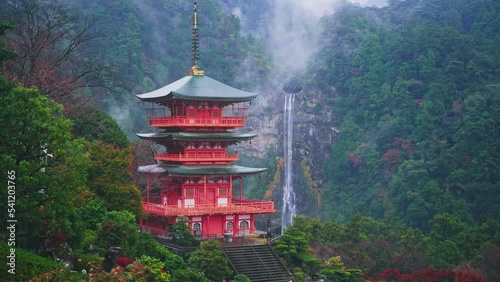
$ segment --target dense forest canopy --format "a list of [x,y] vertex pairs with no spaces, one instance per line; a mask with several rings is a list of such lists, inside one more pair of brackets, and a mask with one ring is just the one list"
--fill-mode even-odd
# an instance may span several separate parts
[[[300,76],[306,93],[318,97],[331,108],[332,126],[339,129],[338,138],[330,144],[325,167],[311,168],[323,171],[316,218],[300,217],[273,246],[299,280],[320,273],[332,281],[343,277],[349,281],[407,279],[414,277],[447,277],[464,274],[463,281],[499,281],[500,226],[499,219],[500,187],[500,2],[492,0],[389,0],[386,7],[363,7],[335,0],[335,10],[321,16],[317,48]],[[215,242],[208,242],[187,260],[158,246],[150,236],[136,233],[136,221],[141,212],[141,185],[146,181],[133,174],[138,162],[151,162],[151,147],[130,137],[146,127],[145,114],[133,95],[160,87],[185,75],[190,66],[192,9],[191,1],[161,0],[135,1],[69,1],[17,0],[2,3],[0,15],[0,120],[5,126],[0,129],[0,168],[3,173],[16,170],[17,247],[74,262],[75,270],[88,269],[88,262],[106,265],[103,254],[110,245],[119,245],[124,250],[120,266],[132,265],[129,272],[109,273],[103,270],[94,274],[104,280],[146,277],[137,269],[148,268],[148,278],[167,281],[216,281],[233,275]],[[200,0],[201,66],[209,76],[228,84],[251,91],[275,87],[275,77],[283,72],[273,59],[271,27],[276,3],[272,1],[226,1]],[[19,277],[26,280],[41,274],[72,276],[48,271],[58,267],[29,253],[19,252],[20,261],[27,261]],[[280,167],[276,166],[256,182],[264,188],[278,180]],[[184,223],[177,227],[181,243],[192,244],[194,239]],[[273,164],[280,156],[268,150],[262,163]],[[2,207],[6,207],[8,189],[0,189]],[[8,235],[5,230],[6,214],[2,212],[2,243]],[[213,265],[205,259],[212,254],[220,264]],[[75,250],[73,258],[62,255],[68,248]],[[10,250],[5,244],[0,244],[2,255]],[[235,281],[246,281],[244,277],[234,276]]]
[[[333,113],[340,125],[340,138],[332,147],[332,155],[325,169],[330,183],[324,197],[322,218],[343,221],[358,212],[378,218],[395,216],[411,226],[428,231],[431,217],[440,213],[450,213],[469,223],[478,222],[499,216],[499,169],[500,140],[497,129],[500,106],[499,85],[499,19],[498,13],[499,4],[493,1],[390,1],[390,5],[382,9],[366,9],[348,7],[329,17],[323,18],[323,47],[311,67],[310,84],[320,88],[333,105]],[[335,87],[335,92],[327,91]]]

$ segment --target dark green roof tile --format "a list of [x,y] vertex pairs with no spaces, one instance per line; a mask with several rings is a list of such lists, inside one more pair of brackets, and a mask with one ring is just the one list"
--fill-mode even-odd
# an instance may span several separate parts
[[137,133],[137,136],[143,139],[150,139],[155,140],[164,139],[187,140],[197,140],[220,141],[241,141],[250,140],[256,137],[256,134],[248,134],[232,132],[173,132],[175,133],[167,132],[162,133]]
[[175,98],[191,100],[227,101],[234,102],[241,102],[253,100],[257,95],[256,93],[248,92],[240,90],[224,84],[207,76],[187,76],[154,91],[137,95],[138,98],[144,101],[153,102],[160,102]]
[[209,176],[232,175],[237,175],[242,176],[255,174],[260,173],[266,170],[266,168],[256,168],[246,167],[235,165],[213,165],[191,166],[180,165],[158,164],[142,166],[139,167],[139,172],[158,173],[166,173],[170,175],[181,176],[202,176],[206,175]]

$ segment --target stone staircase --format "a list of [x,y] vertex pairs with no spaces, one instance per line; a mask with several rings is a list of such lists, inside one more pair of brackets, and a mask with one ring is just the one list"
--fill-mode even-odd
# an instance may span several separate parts
[[292,275],[288,271],[269,244],[264,244],[262,245],[227,246],[223,246],[223,250],[230,263],[237,274],[243,274],[249,277],[252,282],[269,282],[273,281],[286,282],[293,281]]

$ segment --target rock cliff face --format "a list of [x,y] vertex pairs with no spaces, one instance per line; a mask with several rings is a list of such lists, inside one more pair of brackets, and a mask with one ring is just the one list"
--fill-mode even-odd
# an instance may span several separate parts
[[[296,202],[297,214],[317,216],[322,192],[323,167],[330,154],[329,150],[338,133],[331,115],[331,107],[320,92],[306,88],[296,95],[294,104],[293,139],[293,189],[296,196]],[[247,158],[247,164],[267,164],[269,169],[268,173],[274,173],[265,177],[264,181],[258,181],[252,185],[265,185],[266,197],[275,200],[277,211],[277,217],[281,214],[284,177],[284,164],[283,159],[284,151],[283,142],[284,94],[279,87],[270,87],[260,91],[259,95],[250,107],[250,113],[246,130],[259,135],[251,143],[247,142],[238,146],[242,160]],[[262,191],[262,187],[249,187],[246,189]],[[264,197],[260,193],[251,195],[257,197]]]

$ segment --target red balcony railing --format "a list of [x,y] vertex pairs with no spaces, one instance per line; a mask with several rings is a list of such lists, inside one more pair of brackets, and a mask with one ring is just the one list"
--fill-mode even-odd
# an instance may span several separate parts
[[226,162],[238,161],[238,154],[214,153],[206,153],[189,153],[179,154],[157,153],[155,155],[155,159],[163,161],[172,161],[193,162],[211,161]]
[[201,204],[189,206],[165,205],[143,201],[143,208],[144,212],[164,216],[192,216],[208,214],[212,215],[215,214],[266,214],[275,212],[273,201],[265,201],[246,199],[242,201],[238,199],[233,199],[233,203],[228,205],[208,204]]
[[154,127],[187,127],[185,126],[195,127],[243,127],[245,122],[245,117],[241,116],[229,116],[217,118],[218,117],[210,118],[202,118],[182,116],[163,116],[161,117],[149,117],[149,124]]

